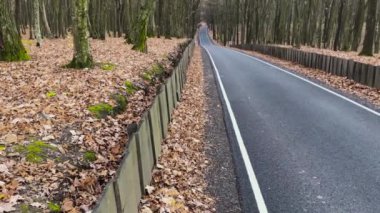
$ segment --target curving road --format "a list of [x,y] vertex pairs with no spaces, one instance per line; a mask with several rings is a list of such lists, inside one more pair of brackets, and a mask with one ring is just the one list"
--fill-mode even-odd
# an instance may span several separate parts
[[213,67],[220,89],[220,93],[226,115],[226,122],[235,156],[236,171],[239,181],[238,187],[244,212],[277,212],[281,213],[314,212],[335,212],[375,213],[380,212],[380,113],[362,105],[338,93],[292,73],[257,59],[229,49],[213,45],[208,36],[206,28],[201,28],[199,36],[200,42]]

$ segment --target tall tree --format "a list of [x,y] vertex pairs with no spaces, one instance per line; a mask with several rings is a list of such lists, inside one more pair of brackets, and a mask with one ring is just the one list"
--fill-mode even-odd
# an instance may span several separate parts
[[134,24],[133,31],[131,36],[132,44],[134,45],[132,49],[147,53],[147,42],[148,26],[149,18],[150,18],[153,11],[155,0],[143,0],[145,1],[140,1],[140,11],[137,19]]
[[45,29],[45,34],[49,39],[51,36],[51,31],[47,16],[46,11],[45,2],[46,1],[42,0],[40,2],[40,7],[42,18],[41,16]]
[[344,4],[344,0],[340,0],[339,12],[338,19],[338,24],[335,36],[334,45],[333,49],[335,50],[333,51],[337,51],[340,44],[340,40],[343,22],[343,12]]
[[360,55],[373,56],[373,48],[375,35],[376,21],[376,16],[378,0],[368,0],[367,20],[366,21],[366,32],[364,40],[363,48],[360,54]]
[[10,14],[9,8],[6,1],[2,0],[0,2],[0,61],[17,61],[28,60],[29,57],[22,43],[21,38],[18,32],[14,18],[14,16]]
[[36,37],[37,43],[38,48],[41,44],[42,39],[40,25],[40,11],[39,0],[33,0],[33,32],[35,39]]
[[88,16],[88,0],[74,0],[74,13],[73,24],[74,46],[75,50],[73,60],[67,66],[71,68],[87,68],[93,66],[93,59],[90,50],[89,39],[88,41],[89,36],[88,23],[89,23]]
[[352,30],[353,35],[352,40],[352,50],[357,51],[361,40],[361,36],[362,32],[363,24],[365,13],[365,0],[361,0],[358,2],[357,9],[357,13],[356,11],[354,22],[354,26]]

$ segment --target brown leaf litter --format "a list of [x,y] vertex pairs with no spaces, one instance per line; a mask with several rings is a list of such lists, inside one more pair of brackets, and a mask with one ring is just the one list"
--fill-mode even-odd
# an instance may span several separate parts
[[152,185],[145,188],[148,193],[141,201],[140,212],[146,213],[153,212],[174,212],[178,213],[187,212],[215,212],[214,201],[206,192],[205,174],[209,162],[206,156],[205,151],[204,129],[206,122],[206,106],[204,90],[203,65],[199,46],[197,46],[187,74],[188,81],[183,92],[182,100],[179,104],[178,108],[174,111],[172,123],[170,124],[168,136],[163,145],[163,152],[156,169],[154,171]]
[[[317,53],[325,55],[337,57],[355,61],[363,63],[370,64],[376,66],[380,66],[380,54],[374,54],[374,56],[361,56],[360,57],[359,52],[353,51],[336,51],[329,49],[322,48],[318,48],[307,46],[301,46],[300,50],[307,52]],[[272,45],[275,46],[291,48],[292,48],[292,46],[286,45]]]
[[[156,92],[156,87],[152,86],[145,90],[141,90],[128,97],[129,103],[125,112],[116,116],[97,120],[88,110],[89,106],[103,102],[112,103],[110,96],[125,89],[125,81],[141,81],[140,74],[155,63],[161,63],[171,70],[171,63],[167,56],[178,53],[179,44],[185,41],[184,39],[173,39],[169,40],[154,38],[148,40],[149,54],[144,54],[131,50],[131,45],[126,44],[123,38],[108,38],[104,41],[91,39],[92,54],[96,62],[115,64],[115,69],[106,72],[98,65],[92,69],[76,70],[62,68],[72,59],[73,53],[72,38],[45,40],[40,48],[35,47],[34,41],[24,40],[32,59],[24,62],[0,62],[0,202],[0,212],[8,211],[15,208],[37,209],[47,211],[48,203],[59,205],[64,212],[76,212],[80,209],[87,210],[95,203],[107,182],[114,176],[123,153],[127,137],[125,129],[129,124],[139,121],[143,113],[151,104]],[[24,148],[24,152],[29,152],[31,160],[42,160],[31,155],[39,149],[44,149],[43,163],[30,163],[25,155],[20,152],[20,147],[25,147],[36,141],[42,141],[46,144]],[[88,162],[84,157],[87,152],[95,161]]]

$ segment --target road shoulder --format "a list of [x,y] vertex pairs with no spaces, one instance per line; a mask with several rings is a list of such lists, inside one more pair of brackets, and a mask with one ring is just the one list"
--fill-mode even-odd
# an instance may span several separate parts
[[202,55],[204,67],[204,78],[205,82],[204,91],[206,95],[206,115],[207,115],[205,131],[206,151],[206,155],[210,161],[210,163],[206,175],[206,180],[208,183],[207,191],[216,199],[216,212],[231,212],[235,213],[242,212],[240,206],[239,196],[237,188],[237,178],[236,178],[234,162],[225,124],[222,105],[211,65],[206,53],[202,49]]

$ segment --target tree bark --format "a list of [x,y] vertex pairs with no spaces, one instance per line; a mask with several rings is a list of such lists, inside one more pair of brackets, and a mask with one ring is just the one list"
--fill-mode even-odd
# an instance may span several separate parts
[[42,39],[40,25],[40,13],[39,0],[33,0],[33,33],[36,40],[37,40],[37,44],[36,44],[39,48],[41,45]]
[[45,4],[44,0],[41,0],[40,3],[40,7],[42,15],[42,21],[43,21],[46,32],[46,36],[49,38],[50,38],[52,34],[51,35],[51,31],[47,17]]
[[0,61],[19,61],[28,60],[29,57],[21,41],[21,38],[19,34],[15,23],[14,16],[10,14],[7,5],[7,1],[0,1]]
[[139,15],[135,23],[134,24],[133,34],[132,39],[133,49],[139,51],[146,53],[147,53],[147,40],[148,22],[152,12],[153,12],[153,8],[155,1],[156,0],[145,0],[147,1],[142,1],[140,4],[141,7]]
[[340,46],[340,40],[342,28],[343,23],[342,22],[343,10],[344,4],[343,0],[340,0],[339,12],[338,21],[337,31],[336,31],[334,43],[334,48],[333,46],[334,51],[337,51],[339,46]]
[[363,45],[363,48],[360,54],[361,55],[369,56],[373,56],[373,49],[375,30],[376,25],[376,21],[377,1],[379,0],[369,0],[368,3],[367,17],[366,24],[366,32]]
[[89,39],[88,24],[88,0],[74,0],[74,15],[73,24],[74,46],[75,50],[73,59],[70,64],[66,65],[70,68],[79,68],[79,69],[91,67],[93,66],[93,59],[90,52],[90,47],[88,37]]

